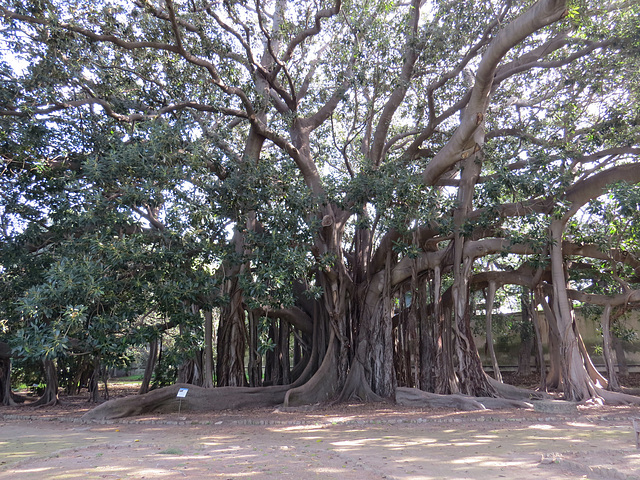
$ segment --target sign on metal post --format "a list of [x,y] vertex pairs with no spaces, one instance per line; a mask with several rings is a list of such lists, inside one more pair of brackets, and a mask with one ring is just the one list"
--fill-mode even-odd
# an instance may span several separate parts
[[181,402],[183,398],[186,398],[189,388],[181,388],[178,390],[177,397],[179,400],[179,409],[178,413],[180,414],[181,410]]
[[189,389],[187,388],[180,388],[177,394],[177,398],[185,398],[187,395]]

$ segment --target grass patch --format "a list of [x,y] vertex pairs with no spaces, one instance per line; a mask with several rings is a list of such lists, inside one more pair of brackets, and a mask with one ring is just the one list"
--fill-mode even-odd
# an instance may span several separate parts
[[109,383],[115,384],[124,383],[139,383],[143,380],[143,375],[132,375],[130,376],[113,378],[109,380]]
[[179,449],[175,448],[169,448],[158,452],[158,454],[171,455],[183,455],[183,451]]

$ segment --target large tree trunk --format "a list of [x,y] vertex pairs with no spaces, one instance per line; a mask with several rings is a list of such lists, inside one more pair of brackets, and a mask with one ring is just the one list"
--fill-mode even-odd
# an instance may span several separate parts
[[205,346],[204,351],[203,380],[201,385],[205,388],[214,388],[213,379],[213,313],[209,308],[203,312],[204,318],[204,336],[205,334],[204,342]]
[[359,321],[359,330],[356,338],[357,346],[345,384],[340,396],[341,401],[356,399],[362,401],[379,401],[383,399],[395,400],[396,379],[394,360],[391,277],[391,251],[388,251],[384,270],[373,279],[362,301],[363,305]]
[[475,345],[470,325],[470,281],[474,258],[464,253],[466,240],[464,228],[469,213],[472,209],[475,186],[480,175],[483,158],[483,153],[480,147],[484,141],[484,125],[480,117],[475,136],[477,139],[473,153],[464,160],[458,192],[458,205],[454,212],[453,218],[454,226],[453,251],[453,277],[452,294],[455,334],[455,345],[458,363],[456,372],[459,382],[461,393],[476,396],[496,396],[497,394],[484,371],[480,357]]
[[456,373],[459,381],[460,393],[473,396],[496,396],[497,392],[489,382],[486,374],[483,369],[481,360],[473,339],[470,323],[470,315],[469,294],[470,290],[469,281],[473,260],[467,257],[462,260],[461,269],[455,268],[454,282],[452,290],[455,334],[455,347],[457,359]]
[[339,343],[333,331],[330,336],[328,349],[320,366],[313,376],[303,384],[289,390],[284,398],[284,406],[291,407],[326,402],[335,398],[339,391],[338,367],[339,359]]
[[259,328],[260,316],[254,312],[248,312],[248,321],[249,325],[248,330],[249,338],[248,347],[249,351],[248,362],[248,376],[249,386],[254,387],[262,385],[262,357],[258,351],[259,337]]
[[560,336],[560,352],[562,360],[562,374],[563,388],[565,399],[571,401],[580,401],[598,397],[596,387],[586,369],[580,349],[579,341],[574,330],[574,317],[566,289],[566,281],[565,266],[562,249],[562,237],[564,229],[564,223],[558,219],[551,223],[551,276],[553,284],[553,302],[552,309],[557,322]]
[[32,406],[56,406],[59,402],[58,394],[59,388],[58,379],[55,359],[44,358],[42,362],[46,385],[44,393],[37,401],[32,404]]
[[[307,383],[291,390],[286,396],[286,405],[293,406],[323,402],[334,399],[347,383],[347,376],[353,371],[353,352],[354,332],[358,332],[361,328],[358,323],[361,317],[357,314],[359,307],[351,296],[352,280],[347,272],[342,253],[342,237],[345,221],[350,216],[333,205],[326,205],[323,210],[322,226],[316,239],[316,255],[334,257],[334,265],[318,272],[317,279],[323,290],[322,301],[322,314],[314,315],[314,336],[324,330],[323,321],[317,322],[325,317],[330,338],[327,349],[320,366]],[[308,150],[308,133],[297,131],[294,135],[302,150]],[[323,349],[323,342],[318,342],[315,346]]]
[[[436,303],[435,284],[435,279],[427,277],[422,281],[417,280],[417,273],[414,265],[412,284],[414,286],[415,301],[411,306],[416,309],[416,314],[419,320],[420,339],[419,352],[420,359],[419,382],[419,388],[424,391],[435,392],[438,377],[436,373],[437,357],[438,350],[442,348],[442,337],[439,327],[439,319],[435,307]],[[430,300],[433,307],[429,313],[426,307],[427,302],[426,293],[427,285],[430,285],[430,290],[432,293]]]
[[7,343],[0,342],[0,405],[9,406],[15,405],[16,403],[13,397],[13,393],[11,389],[11,351]]
[[291,383],[290,348],[290,325],[285,321],[281,319],[279,322],[279,340],[278,344],[279,348],[279,361],[282,374],[282,384],[287,385]]
[[456,315],[456,347],[455,345],[458,363],[456,371],[459,381],[461,393],[474,396],[497,396],[497,392],[489,382],[486,374],[482,366],[481,360],[474,342],[470,325],[470,315],[468,304],[466,312],[462,317]]
[[148,393],[150,387],[150,383],[152,378],[155,367],[158,354],[158,350],[159,342],[157,337],[153,337],[149,343],[149,351],[145,367],[145,371],[143,377],[143,379],[138,392],[139,394],[143,394]]
[[247,386],[244,363],[247,341],[247,337],[245,321],[245,311],[242,300],[242,292],[237,285],[237,278],[228,279],[229,304],[222,308],[218,336],[217,386]]
[[441,278],[440,267],[436,266],[434,270],[434,317],[436,322],[438,347],[436,353],[436,365],[435,369],[437,381],[434,393],[445,394],[454,394],[460,392],[459,380],[455,372],[454,357],[455,346],[454,333],[452,318],[452,306],[444,303],[441,294]]
[[538,303],[542,305],[548,328],[548,340],[550,363],[550,367],[545,382],[548,388],[557,389],[561,388],[562,384],[562,359],[560,349],[561,342],[560,333],[555,315],[546,299],[542,293],[538,292],[536,295]]

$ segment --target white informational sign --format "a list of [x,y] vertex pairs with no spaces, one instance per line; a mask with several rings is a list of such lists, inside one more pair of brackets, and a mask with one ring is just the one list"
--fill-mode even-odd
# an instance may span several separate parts
[[187,388],[180,388],[177,394],[177,398],[185,398],[187,395],[189,389]]

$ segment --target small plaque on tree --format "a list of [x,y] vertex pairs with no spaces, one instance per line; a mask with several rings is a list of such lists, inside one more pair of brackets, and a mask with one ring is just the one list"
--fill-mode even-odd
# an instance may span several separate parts
[[177,398],[185,398],[187,395],[189,389],[187,388],[180,388],[177,394]]

